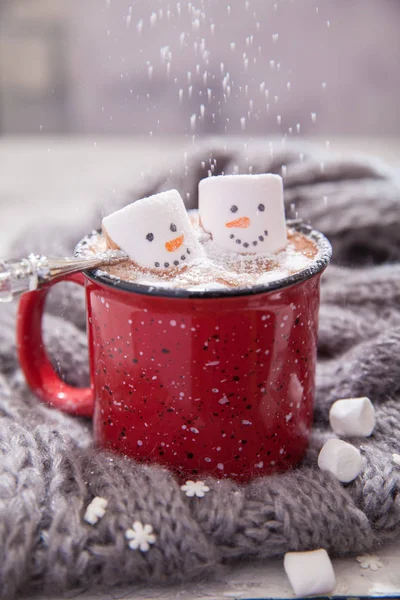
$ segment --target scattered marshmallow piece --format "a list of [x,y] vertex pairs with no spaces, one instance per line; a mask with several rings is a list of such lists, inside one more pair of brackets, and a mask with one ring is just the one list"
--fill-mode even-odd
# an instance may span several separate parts
[[252,175],[228,175],[209,177],[200,181],[199,188],[199,212],[201,224],[205,230],[211,234],[216,245],[224,250],[244,254],[254,253],[269,254],[287,245],[287,238],[284,207],[282,178],[278,175],[272,174]]
[[335,575],[331,561],[325,549],[323,549],[306,552],[290,552],[285,554],[284,559],[284,568],[292,588],[296,596],[318,595],[323,594],[330,594],[334,589],[336,584]]
[[369,398],[365,397],[355,398],[337,400],[331,407],[329,417],[331,426],[333,430],[337,435],[345,437],[367,437],[371,435],[375,426],[375,409]]
[[89,505],[87,506],[84,518],[85,521],[92,525],[96,524],[104,515],[108,504],[108,502],[105,498],[99,497],[95,497]]
[[331,472],[337,479],[343,483],[348,483],[354,480],[360,473],[362,466],[362,458],[360,453],[357,448],[348,443],[338,439],[330,439],[325,443],[320,452],[318,458],[318,465],[320,469]]
[[392,459],[394,463],[398,466],[400,466],[400,454],[393,453],[392,455]]
[[103,232],[109,245],[123,249],[135,263],[142,267],[162,270],[181,267],[203,256],[203,250],[197,239],[196,234],[181,197],[177,190],[169,190],[137,201],[105,217],[102,222]]

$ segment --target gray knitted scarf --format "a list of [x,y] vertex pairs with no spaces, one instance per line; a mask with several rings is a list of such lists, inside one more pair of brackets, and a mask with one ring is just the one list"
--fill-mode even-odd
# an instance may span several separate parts
[[[156,466],[144,466],[126,458],[92,448],[91,422],[62,414],[39,402],[26,386],[17,361],[15,349],[15,305],[2,305],[0,316],[0,596],[11,597],[32,590],[68,590],[78,586],[91,587],[142,581],[169,582],[212,576],[219,565],[241,559],[264,559],[291,551],[325,548],[333,556],[371,551],[400,532],[400,468],[393,464],[391,453],[400,451],[400,188],[394,172],[372,161],[345,160],[307,148],[264,143],[223,145],[219,140],[192,149],[175,169],[153,174],[155,178],[101,209],[106,213],[137,197],[176,186],[191,207],[196,205],[198,181],[210,170],[214,173],[284,172],[287,217],[300,216],[325,233],[332,241],[335,259],[323,277],[315,424],[310,450],[300,468],[283,474],[261,478],[241,487],[230,481],[207,480],[210,490],[203,498],[186,498],[172,474]],[[317,453],[331,433],[327,420],[329,407],[336,398],[369,395],[377,411],[377,426],[371,439],[350,440],[360,448],[364,460],[362,473],[352,484],[344,485],[316,467]],[[49,298],[45,323],[45,342],[62,376],[71,384],[86,385],[88,380],[87,349],[82,291],[75,286],[59,284]],[[81,223],[74,231],[54,230],[30,231],[10,249],[10,256],[22,256],[30,251],[70,255],[78,238],[100,224],[100,207],[89,223]],[[123,534],[135,520],[152,524],[158,539],[149,552],[131,551]],[[93,527],[83,520],[84,509],[96,495],[109,500],[105,516]]]

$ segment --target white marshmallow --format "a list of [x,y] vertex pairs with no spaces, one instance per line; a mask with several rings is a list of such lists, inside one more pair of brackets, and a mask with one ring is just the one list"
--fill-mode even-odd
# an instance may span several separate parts
[[332,564],[326,550],[320,549],[307,552],[290,552],[285,554],[284,559],[284,568],[292,588],[296,596],[302,596],[326,594],[330,594],[334,589],[336,584],[335,575]]
[[366,396],[361,398],[352,398],[339,400],[333,403],[330,410],[329,418],[332,429],[337,435],[344,437],[367,437],[371,435],[375,426],[375,412],[374,407],[370,400]]
[[104,218],[102,222],[103,228],[114,243],[127,253],[132,260],[139,265],[148,268],[164,270],[183,266],[203,255],[203,250],[196,237],[194,230],[180,194],[175,190],[170,190],[134,202]]
[[360,453],[357,448],[348,443],[338,439],[330,439],[325,443],[320,452],[318,458],[318,465],[320,469],[331,472],[337,479],[343,483],[348,483],[354,480],[360,473],[362,466],[362,458]]
[[269,174],[259,175],[232,175],[211,177],[201,180],[199,186],[199,211],[201,223],[204,229],[211,234],[216,246],[227,251],[245,254],[253,253],[268,254],[286,246],[287,240],[283,196],[283,188],[282,179],[279,175]]

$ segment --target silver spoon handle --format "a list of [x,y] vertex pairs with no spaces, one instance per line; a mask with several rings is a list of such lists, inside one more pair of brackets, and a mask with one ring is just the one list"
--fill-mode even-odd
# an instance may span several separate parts
[[118,251],[97,255],[92,258],[51,258],[44,256],[30,254],[28,257],[16,260],[10,260],[0,261],[0,302],[9,302],[22,293],[39,289],[48,283],[60,277],[73,273],[82,271],[88,269],[95,268],[105,264],[112,264],[128,258],[122,252]]

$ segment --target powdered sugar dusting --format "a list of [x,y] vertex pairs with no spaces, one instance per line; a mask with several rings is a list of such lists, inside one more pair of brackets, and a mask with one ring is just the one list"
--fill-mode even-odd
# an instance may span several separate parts
[[[198,240],[205,251],[203,256],[182,267],[161,271],[145,269],[128,260],[111,265],[104,266],[96,271],[97,275],[106,275],[116,281],[122,280],[159,288],[177,288],[193,291],[220,290],[232,288],[245,288],[280,280],[310,267],[318,257],[318,250],[314,242],[305,235],[288,228],[288,243],[286,247],[270,255],[250,254],[244,255],[219,249],[199,224],[197,211],[190,211],[190,217]],[[80,256],[90,256],[94,254],[107,253],[106,241],[101,234],[93,232],[84,246],[80,248]]]

